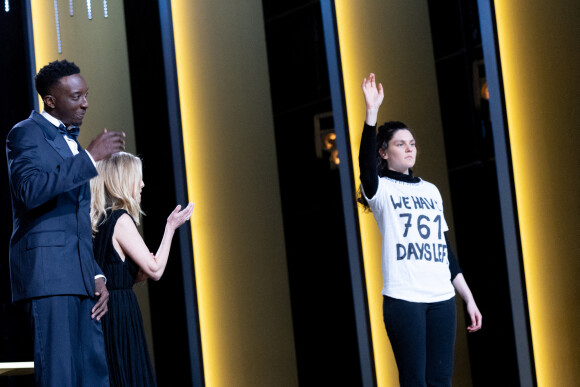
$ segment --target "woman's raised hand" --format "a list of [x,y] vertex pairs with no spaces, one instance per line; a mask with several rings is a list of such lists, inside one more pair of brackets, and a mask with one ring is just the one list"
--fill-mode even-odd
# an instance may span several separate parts
[[177,205],[177,206],[169,216],[167,220],[167,225],[175,230],[185,223],[185,222],[189,220],[193,211],[194,204],[190,202],[182,211],[181,209],[181,205]]
[[365,100],[366,108],[366,117],[365,121],[368,125],[372,126],[376,125],[378,113],[379,108],[382,103],[384,96],[383,88],[381,83],[376,84],[375,75],[372,73],[370,73],[368,78],[363,79],[362,87]]
[[377,86],[374,73],[370,73],[368,78],[363,79],[362,87],[365,99],[367,110],[372,109],[377,111],[380,106],[384,98],[384,94],[382,85],[380,82]]

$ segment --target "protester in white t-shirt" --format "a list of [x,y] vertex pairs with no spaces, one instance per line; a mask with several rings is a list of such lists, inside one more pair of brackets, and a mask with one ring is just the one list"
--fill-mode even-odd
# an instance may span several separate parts
[[448,228],[444,215],[441,195],[436,186],[413,175],[411,168],[415,165],[417,150],[413,134],[403,122],[389,121],[376,130],[378,112],[384,98],[383,86],[376,83],[375,75],[371,73],[363,82],[362,87],[366,105],[366,117],[361,142],[359,158],[361,177],[361,196],[358,201],[372,211],[382,235],[383,312],[386,329],[396,360],[401,386],[451,386],[456,325],[455,289],[460,294],[466,304],[471,323],[467,328],[470,333],[482,328],[482,316],[454,256],[448,246],[446,235]]

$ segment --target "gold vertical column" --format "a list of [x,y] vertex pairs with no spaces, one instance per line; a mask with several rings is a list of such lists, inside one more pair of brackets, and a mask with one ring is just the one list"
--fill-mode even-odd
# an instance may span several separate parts
[[190,1],[183,0],[171,2],[183,137],[189,197],[195,203],[192,230],[205,383],[209,386],[297,386],[298,380],[293,335],[279,187],[265,38],[261,1],[213,0]]
[[534,0],[526,2],[495,1],[496,20],[511,151],[515,189],[536,373],[538,386],[574,386],[580,377],[580,333],[576,318],[580,311],[578,276],[580,272],[580,203],[580,180],[576,177],[580,162],[580,132],[577,127],[580,120],[580,76],[578,70],[580,59],[580,3],[572,0],[558,0],[547,2]]

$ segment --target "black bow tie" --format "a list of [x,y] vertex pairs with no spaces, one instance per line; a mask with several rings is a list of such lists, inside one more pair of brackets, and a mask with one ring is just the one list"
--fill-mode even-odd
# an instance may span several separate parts
[[64,125],[65,124],[61,124],[58,128],[59,132],[64,135],[65,135],[74,140],[76,140],[78,136],[80,129],[78,126],[71,126],[67,129]]

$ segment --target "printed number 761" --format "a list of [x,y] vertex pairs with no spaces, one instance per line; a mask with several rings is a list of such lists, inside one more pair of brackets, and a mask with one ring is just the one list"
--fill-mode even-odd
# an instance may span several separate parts
[[[420,236],[424,239],[428,239],[431,233],[431,229],[428,224],[430,221],[429,217],[425,215],[420,215],[417,219],[417,229]],[[400,214],[400,218],[407,218],[407,220],[404,225],[405,225],[405,229],[403,237],[407,237],[409,229],[413,227],[412,220],[413,217],[411,213],[404,213]],[[438,229],[437,234],[438,239],[442,239],[441,232],[441,216],[437,215],[432,222],[437,224]]]

